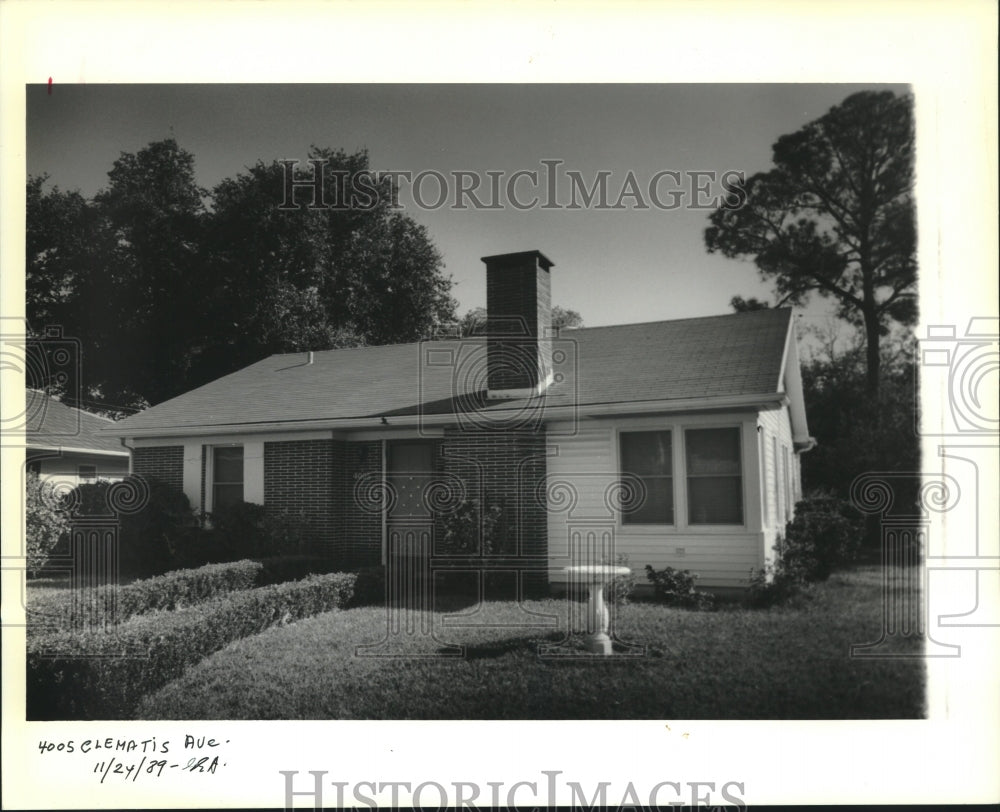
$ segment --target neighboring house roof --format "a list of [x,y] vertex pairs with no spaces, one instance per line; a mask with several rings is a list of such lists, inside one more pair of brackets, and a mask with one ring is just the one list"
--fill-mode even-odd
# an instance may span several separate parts
[[113,420],[71,407],[40,390],[26,389],[25,440],[28,450],[59,450],[64,453],[71,452],[128,457],[129,452],[116,437],[104,434],[103,430],[115,425]]
[[272,427],[325,428],[340,421],[353,428],[365,420],[374,428],[383,417],[397,425],[423,417],[467,412],[472,404],[483,413],[522,409],[529,403],[544,403],[545,415],[555,417],[565,409],[583,407],[621,411],[634,404],[690,406],[694,401],[741,401],[763,396],[775,399],[785,391],[785,368],[795,353],[790,309],[773,309],[726,315],[566,331],[553,342],[555,379],[542,398],[486,402],[486,355],[484,338],[455,339],[314,352],[310,364],[308,353],[277,354],[112,425],[106,432],[119,436],[196,433]]

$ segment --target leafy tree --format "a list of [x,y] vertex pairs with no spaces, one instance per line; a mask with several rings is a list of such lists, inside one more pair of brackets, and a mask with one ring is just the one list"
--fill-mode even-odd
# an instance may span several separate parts
[[78,192],[64,192],[57,187],[44,190],[48,175],[28,178],[26,201],[26,309],[34,318],[36,329],[51,324],[63,324],[68,316],[66,306],[79,280],[91,271],[94,261],[94,233],[96,229],[96,213]]
[[134,154],[123,153],[108,173],[109,183],[94,199],[112,242],[103,268],[94,270],[80,291],[81,333],[85,349],[85,374],[105,389],[107,396],[119,402],[132,402],[138,394],[154,404],[184,390],[191,359],[190,345],[204,324],[198,304],[203,300],[205,279],[200,253],[205,218],[204,193],[195,180],[194,157],[171,138],[152,143]]
[[[411,341],[430,333],[436,326],[454,319],[454,300],[450,297],[451,280],[441,273],[441,258],[423,227],[390,206],[396,192],[390,181],[372,173],[366,151],[355,153],[313,148],[309,159],[322,162],[326,202],[360,200],[363,204],[312,208],[314,189],[299,184],[290,202],[298,207],[282,210],[286,188],[285,167],[278,162],[259,162],[234,178],[223,180],[212,192],[213,211],[209,214],[205,255],[213,293],[207,304],[207,321],[226,327],[209,335],[199,349],[198,382],[209,380],[270,353]],[[296,170],[296,180],[305,181],[316,165]],[[362,177],[371,183],[375,195],[358,188]]]
[[[170,138],[120,156],[109,173],[109,184],[89,202],[78,194],[44,189],[45,176],[28,181],[28,319],[35,325],[58,324],[83,343],[83,398],[126,408],[159,402],[274,353],[415,340],[455,318],[450,279],[442,273],[442,261],[423,227],[391,206],[396,194],[391,181],[370,172],[367,154],[313,148],[309,158],[325,161],[326,189],[345,183],[347,206],[282,210],[286,191],[283,165],[260,162],[208,192],[197,185],[193,156]],[[293,202],[308,203],[309,188],[297,187]],[[367,181],[374,195],[361,188]]]
[[875,400],[879,390],[880,341],[894,323],[909,325],[916,320],[916,237],[912,187],[914,144],[911,95],[861,91],[794,133],[780,137],[773,147],[774,169],[751,176],[740,187],[746,204],[737,208],[721,208],[712,213],[704,236],[708,250],[729,257],[753,257],[762,278],[774,281],[778,296],[794,304],[803,302],[812,291],[836,301],[839,316],[862,328],[866,339],[865,396]]
[[741,296],[737,295],[731,298],[730,305],[735,313],[749,312],[764,309],[769,309],[770,306],[768,302],[752,297],[745,299]]
[[[802,458],[803,489],[807,491],[828,490],[841,499],[849,499],[851,482],[859,475],[871,471],[916,472],[920,470],[919,440],[914,431],[916,416],[916,341],[908,333],[882,342],[882,381],[877,402],[866,398],[865,345],[860,339],[842,351],[832,341],[802,365],[803,390],[811,433],[819,444]],[[914,493],[899,493],[896,500],[901,504],[912,503],[916,497],[914,478]],[[870,542],[876,541],[869,528]]]

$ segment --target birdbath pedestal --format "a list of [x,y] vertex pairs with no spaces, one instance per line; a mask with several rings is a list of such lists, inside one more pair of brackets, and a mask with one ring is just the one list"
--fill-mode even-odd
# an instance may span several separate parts
[[609,617],[603,594],[603,587],[615,578],[630,574],[630,568],[622,566],[604,565],[579,565],[565,567],[570,583],[585,585],[589,588],[587,635],[585,641],[587,648],[591,653],[607,655],[612,653],[611,639],[608,634],[608,625]]

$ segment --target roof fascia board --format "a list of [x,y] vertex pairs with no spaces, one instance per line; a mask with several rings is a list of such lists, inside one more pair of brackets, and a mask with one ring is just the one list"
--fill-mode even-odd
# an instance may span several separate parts
[[56,452],[64,454],[68,453],[118,457],[130,457],[129,451],[116,451],[78,447],[74,447],[57,445],[46,445],[31,443],[25,447],[28,452],[35,451]]
[[[455,424],[460,417],[450,413],[438,415],[416,415],[389,418],[384,424],[381,416],[315,421],[295,421],[243,424],[137,429],[103,430],[101,435],[134,438],[165,438],[274,434],[284,435],[294,431],[298,440],[307,432],[327,432],[322,436],[331,436],[330,431],[382,431],[390,428],[445,427]],[[668,413],[697,410],[720,410],[734,408],[773,408],[786,402],[788,397],[782,392],[760,394],[636,402],[545,407],[545,422],[579,418],[602,417],[619,415]],[[478,413],[477,421],[496,413],[499,422],[510,409],[493,409]],[[523,412],[524,408],[513,410]]]

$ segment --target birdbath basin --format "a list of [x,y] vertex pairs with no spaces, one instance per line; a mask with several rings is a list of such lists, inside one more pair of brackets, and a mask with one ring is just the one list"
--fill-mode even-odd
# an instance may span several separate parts
[[603,587],[617,577],[628,575],[631,571],[629,567],[597,564],[564,567],[571,583],[589,586],[587,635],[584,642],[591,653],[608,655],[612,653],[611,639],[608,634],[609,615],[603,596]]

